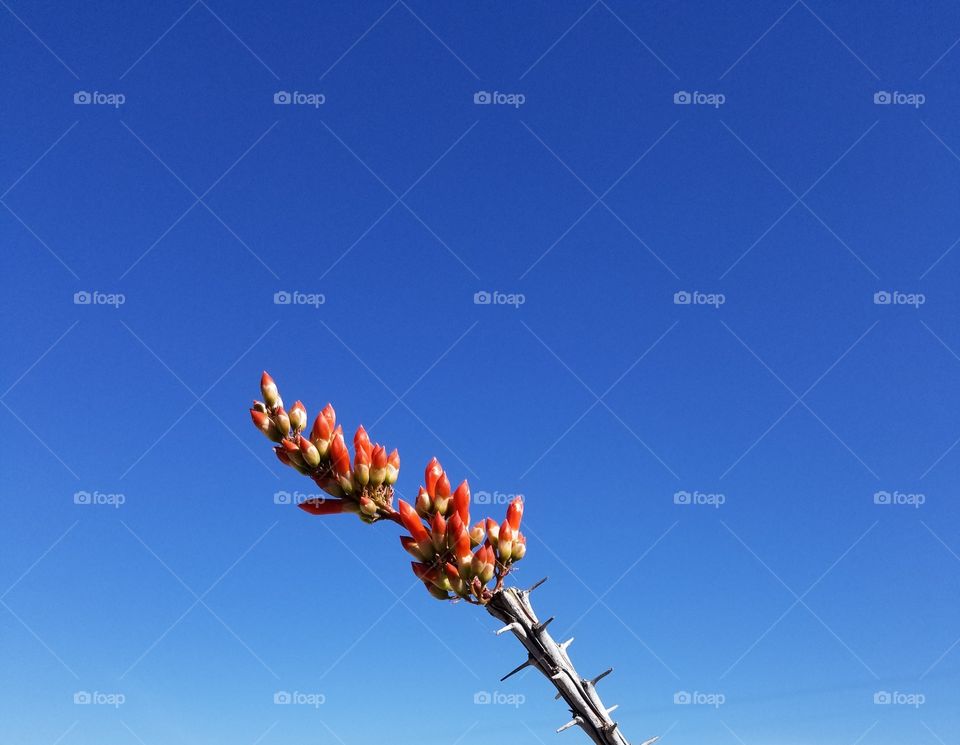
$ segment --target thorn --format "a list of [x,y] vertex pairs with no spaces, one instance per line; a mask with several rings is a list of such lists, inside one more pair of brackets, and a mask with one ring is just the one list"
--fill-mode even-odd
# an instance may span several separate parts
[[535,633],[539,633],[546,629],[546,627],[556,618],[552,616],[545,621],[534,626],[533,629]]
[[523,629],[516,621],[512,623],[508,624],[495,632],[497,636],[501,635],[506,632],[510,631],[514,631],[521,635],[525,635]]
[[526,590],[524,592],[528,594],[531,593],[542,585],[547,581],[548,577],[544,577],[535,583]]
[[501,683],[513,675],[519,672],[527,667],[533,664],[532,658],[527,658],[529,659],[511,671],[499,680]]
[[560,649],[565,651],[572,643],[574,641],[574,637],[571,637],[571,638],[563,642],[559,645]]
[[608,715],[614,711],[619,707],[619,703],[606,709],[606,714],[609,714]]
[[563,732],[565,730],[577,725],[582,724],[583,720],[580,716],[576,716],[576,717],[556,730],[557,733]]
[[556,681],[562,679],[563,675],[562,671],[557,673],[555,674],[550,676],[550,679]]
[[611,667],[606,670],[588,682],[592,685],[594,685],[605,677],[612,673],[615,668]]
[[[611,733],[615,732],[618,728],[618,722],[613,722],[604,726],[603,728],[605,732]],[[657,738],[653,738],[656,740]]]
[[640,744],[642,745],[652,745],[660,739],[660,736],[656,736],[654,737],[649,739]]

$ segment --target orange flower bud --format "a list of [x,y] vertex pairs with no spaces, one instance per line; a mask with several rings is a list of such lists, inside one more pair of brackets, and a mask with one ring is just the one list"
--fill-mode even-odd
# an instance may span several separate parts
[[372,485],[377,486],[383,483],[386,478],[387,470],[387,454],[385,448],[378,444],[373,447],[371,457],[371,467],[370,480]]
[[278,442],[282,439],[282,435],[277,427],[266,413],[254,408],[250,410],[252,420],[255,426],[266,436],[273,441]]
[[400,463],[400,457],[397,449],[393,449],[388,457],[385,482],[389,485],[395,484],[398,478]]
[[355,434],[354,441],[354,448],[356,452],[363,452],[369,460],[371,452],[371,445],[368,434],[362,425],[358,427],[358,428]]
[[507,520],[514,532],[519,531],[524,507],[522,497],[518,496],[513,499],[508,507],[506,516]]
[[307,439],[300,435],[298,437],[298,444],[300,452],[305,463],[310,468],[316,468],[319,464],[321,459],[318,449]]
[[291,429],[291,422],[287,414],[281,405],[276,408],[274,412],[274,421],[278,427],[283,437],[289,436]]
[[480,520],[470,529],[469,534],[471,546],[475,547],[481,544],[486,536],[484,525],[484,521]]
[[302,402],[297,400],[291,408],[289,415],[291,426],[294,431],[299,432],[303,430],[307,424],[307,415],[306,410]]
[[457,488],[453,495],[454,508],[459,515],[464,525],[468,525],[470,520],[470,505],[471,497],[468,483],[465,479]]
[[428,516],[432,510],[432,502],[426,490],[422,487],[420,487],[415,504],[417,513],[424,517]]
[[436,484],[440,477],[443,473],[443,469],[438,460],[434,456],[428,464],[425,471],[425,487],[427,492],[432,499],[435,495],[435,490]]
[[282,401],[279,395],[277,387],[272,377],[264,370],[261,379],[261,390],[264,401],[269,409],[272,410],[282,406]]
[[347,476],[350,472],[350,460],[349,453],[346,447],[341,429],[337,427],[330,449],[330,454],[333,470],[340,476]]
[[430,543],[430,536],[422,522],[420,517],[416,512],[408,503],[403,500],[399,500],[398,505],[399,515],[402,523],[407,530],[418,544]]

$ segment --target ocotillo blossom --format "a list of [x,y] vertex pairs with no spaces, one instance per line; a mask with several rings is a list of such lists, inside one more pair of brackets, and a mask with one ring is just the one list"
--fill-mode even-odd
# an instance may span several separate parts
[[431,595],[440,599],[459,599],[484,606],[501,587],[513,564],[525,556],[526,540],[520,530],[523,508],[520,496],[511,501],[502,524],[487,516],[471,525],[469,484],[464,480],[455,490],[439,461],[434,457],[426,466],[423,483],[412,506],[401,499],[394,509],[394,485],[399,477],[400,459],[396,448],[388,453],[383,445],[373,442],[362,425],[353,437],[354,453],[352,458],[332,405],[328,403],[318,415],[307,435],[307,409],[299,400],[286,412],[274,379],[264,371],[261,380],[262,401],[255,401],[250,411],[253,424],[273,443],[278,460],[312,479],[329,496],[300,503],[300,508],[313,515],[355,513],[367,524],[387,519],[403,526],[409,534],[400,537],[401,546],[414,558],[412,569]]

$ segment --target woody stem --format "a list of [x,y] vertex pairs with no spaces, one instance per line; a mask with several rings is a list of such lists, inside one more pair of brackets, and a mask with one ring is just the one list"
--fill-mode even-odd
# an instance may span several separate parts
[[[596,745],[630,745],[628,741],[610,715],[613,707],[606,707],[601,700],[595,686],[599,677],[592,680],[581,677],[575,668],[566,650],[572,640],[559,644],[551,637],[546,627],[550,621],[540,623],[530,603],[530,590],[507,588],[496,592],[486,607],[487,611],[505,625],[498,634],[510,630],[528,652],[527,665],[535,668],[548,678],[568,707],[573,718],[565,727],[579,726]],[[650,745],[654,740],[649,740],[642,745]]]

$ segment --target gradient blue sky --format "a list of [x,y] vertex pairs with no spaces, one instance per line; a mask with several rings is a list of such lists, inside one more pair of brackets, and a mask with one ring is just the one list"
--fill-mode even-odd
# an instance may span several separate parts
[[[0,742],[42,745],[183,744],[547,742],[566,717],[544,681],[529,673],[496,682],[522,658],[480,609],[436,603],[415,583],[392,526],[309,517],[273,497],[311,485],[276,461],[246,415],[262,369],[271,370],[288,402],[302,397],[311,415],[331,400],[349,429],[362,422],[403,456],[399,490],[414,493],[431,454],[478,492],[526,495],[529,550],[516,582],[551,576],[535,600],[560,637],[575,632],[574,659],[585,674],[617,667],[602,689],[631,740],[742,745],[948,743],[960,738],[959,324],[960,216],[960,6],[953,2],[631,3],[621,1],[441,3],[62,3],[3,0],[0,10],[0,238],[3,248],[3,498],[0,502]],[[323,293],[322,307],[274,305],[276,291]],[[521,307],[474,304],[476,292],[523,293]],[[474,104],[476,91],[524,94],[522,106]],[[80,291],[123,294],[121,307],[73,304]],[[324,94],[322,106],[274,104],[277,91]],[[323,695],[322,706],[273,704],[278,690]],[[722,506],[674,504],[677,491],[723,494]],[[723,306],[674,304],[680,291],[723,294]],[[724,94],[723,105],[674,104],[677,91]],[[924,94],[923,105],[874,104],[877,91]],[[878,291],[924,294],[922,306],[874,303]],[[720,707],[674,704],[681,691],[723,695]],[[123,105],[74,104],[77,91],[124,95]],[[474,704],[479,691],[526,696],[520,706]],[[122,706],[74,704],[75,693],[123,694]],[[874,504],[877,491],[922,495],[923,505]],[[122,506],[73,503],[80,491],[122,495]],[[922,695],[922,705],[874,704],[878,692]]]

